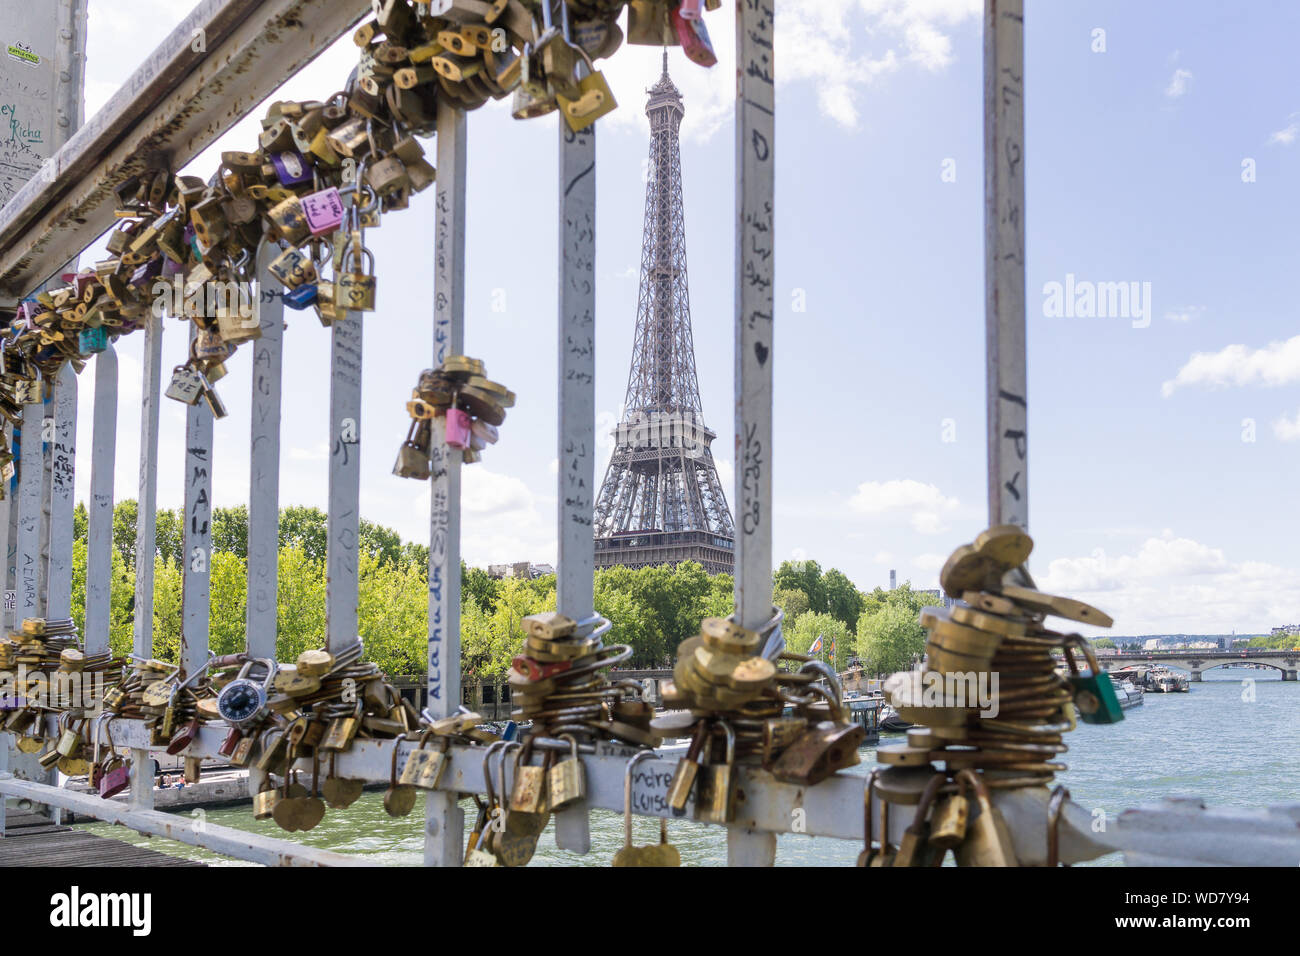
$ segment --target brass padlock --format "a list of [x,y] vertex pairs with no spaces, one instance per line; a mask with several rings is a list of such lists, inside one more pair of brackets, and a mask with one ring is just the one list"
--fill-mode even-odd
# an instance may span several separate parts
[[734,814],[736,785],[735,762],[735,733],[728,722],[720,720],[716,724],[722,728],[726,737],[726,758],[723,764],[709,764],[701,768],[699,775],[696,818],[703,822],[723,824],[730,822]]
[[272,819],[276,803],[280,800],[280,790],[273,786],[269,779],[264,779],[258,791],[253,797],[253,819],[262,820]]
[[440,750],[424,749],[432,734],[429,730],[421,735],[417,748],[411,753],[402,770],[398,783],[431,790],[436,788],[447,766],[448,738],[444,737],[440,738]]
[[359,232],[354,232],[344,247],[335,289],[335,308],[351,311],[374,311],[376,299],[376,284],[373,255],[364,245]]
[[547,805],[547,790],[549,763],[551,756],[549,752],[540,766],[529,766],[528,761],[532,755],[533,745],[531,737],[524,745],[516,758],[514,781],[509,801],[510,810],[527,814],[537,814],[545,812]]
[[928,816],[940,789],[946,781],[945,775],[937,772],[928,782],[922,794],[912,821],[905,831],[891,865],[895,867],[909,867],[929,865],[933,860],[934,854],[927,852],[929,828]]
[[347,749],[359,729],[361,722],[362,701],[357,700],[355,714],[333,718],[329,724],[319,749],[326,751],[343,751]]
[[809,786],[817,784],[838,770],[858,763],[858,748],[865,738],[865,730],[860,724],[823,721],[808,730],[782,752],[770,769],[776,780]]
[[975,792],[979,811],[970,823],[970,831],[965,842],[955,851],[958,866],[1018,866],[1010,832],[1004,820],[992,803],[988,789],[980,775],[971,769],[959,771],[958,778],[966,776]]
[[401,447],[392,473],[399,477],[426,480],[431,476],[430,453],[431,426],[428,420],[413,421],[409,429],[407,438]]
[[959,792],[942,797],[934,810],[930,829],[929,842],[932,846],[944,851],[958,848],[966,838],[969,813],[969,802],[970,784],[968,778],[960,777],[956,781],[959,787]]
[[586,797],[585,769],[579,756],[577,739],[571,734],[564,734],[560,737],[570,743],[570,754],[550,768],[548,775],[548,783],[551,811],[557,811]]
[[685,755],[679,759],[669,785],[667,801],[674,816],[684,816],[689,798],[698,778],[701,767],[699,759],[704,742],[708,735],[708,728],[706,722],[701,722],[697,728]]

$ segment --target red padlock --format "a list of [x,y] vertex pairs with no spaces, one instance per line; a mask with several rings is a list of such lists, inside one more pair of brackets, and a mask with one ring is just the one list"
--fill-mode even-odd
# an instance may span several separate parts
[[243,736],[242,732],[236,728],[232,728],[229,732],[218,751],[219,756],[229,757],[233,754]]
[[569,670],[572,666],[573,661],[564,661],[549,663],[542,663],[522,655],[514,657],[512,664],[513,669],[531,681],[538,681]]

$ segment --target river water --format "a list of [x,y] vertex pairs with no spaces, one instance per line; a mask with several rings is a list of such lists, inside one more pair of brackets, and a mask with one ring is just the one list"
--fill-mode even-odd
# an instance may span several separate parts
[[[1300,800],[1300,683],[1279,681],[1277,671],[1215,669],[1187,694],[1147,694],[1142,705],[1127,711],[1125,720],[1115,725],[1080,724],[1067,738],[1069,770],[1056,778],[1066,784],[1076,802],[1093,812],[1100,808],[1111,818],[1124,809],[1175,795],[1199,795],[1210,805],[1247,808]],[[329,811],[314,831],[287,834],[270,821],[254,821],[249,807],[205,810],[207,821],[341,852],[366,855],[377,865],[418,865],[422,862],[423,796],[409,817],[394,819],[384,814],[381,791],[369,792],[345,811]],[[591,816],[592,853],[581,856],[554,848],[553,826],[544,834],[531,865],[606,866],[623,842],[621,813],[596,809]],[[777,865],[853,865],[862,846],[845,841],[785,834],[778,838]],[[679,848],[684,865],[726,865],[726,839],[722,828],[675,820],[669,824],[669,840]],[[104,824],[89,824],[88,831],[219,865],[243,865],[212,853]],[[648,818],[634,819],[634,843],[643,844],[658,840],[658,826]],[[860,765],[844,772],[865,775],[874,762],[874,746],[862,748]],[[1118,854],[1097,861],[1101,865],[1118,865]],[[884,735],[882,743],[903,742],[902,735]],[[465,801],[467,824],[474,818],[473,803]]]

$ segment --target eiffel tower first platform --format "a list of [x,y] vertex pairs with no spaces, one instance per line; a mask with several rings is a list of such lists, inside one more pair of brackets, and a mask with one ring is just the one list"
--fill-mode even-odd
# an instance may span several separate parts
[[637,322],[623,420],[614,430],[615,446],[594,510],[595,567],[627,566],[635,568],[695,560],[710,574],[734,570],[734,524],[710,449],[716,434],[704,425],[695,364],[689,300],[678,130],[684,113],[682,97],[668,75],[666,50],[663,75],[650,90],[646,109],[651,129],[649,164]]

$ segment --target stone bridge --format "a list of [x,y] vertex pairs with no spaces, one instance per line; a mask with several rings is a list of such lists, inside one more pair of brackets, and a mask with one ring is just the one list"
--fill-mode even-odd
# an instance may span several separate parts
[[1126,664],[1160,665],[1190,671],[1190,681],[1199,682],[1205,670],[1236,664],[1255,664],[1279,670],[1284,681],[1296,681],[1300,662],[1300,650],[1275,650],[1253,648],[1228,651],[1194,650],[1180,649],[1161,651],[1120,652],[1115,654],[1098,654],[1098,661],[1107,671]]

